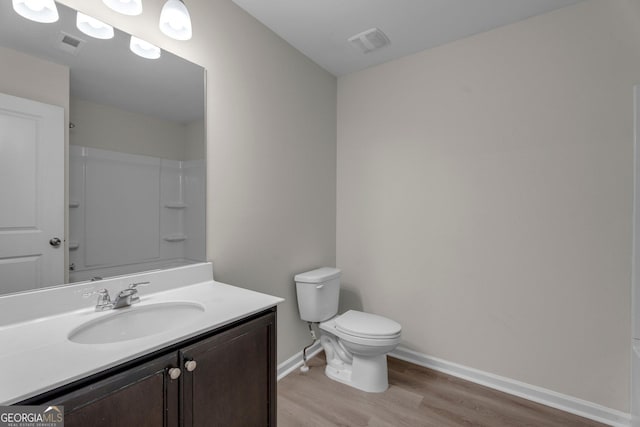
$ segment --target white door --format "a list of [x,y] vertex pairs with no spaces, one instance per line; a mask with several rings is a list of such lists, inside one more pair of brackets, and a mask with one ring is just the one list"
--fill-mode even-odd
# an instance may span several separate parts
[[62,284],[64,279],[64,108],[12,96],[0,94],[0,294]]

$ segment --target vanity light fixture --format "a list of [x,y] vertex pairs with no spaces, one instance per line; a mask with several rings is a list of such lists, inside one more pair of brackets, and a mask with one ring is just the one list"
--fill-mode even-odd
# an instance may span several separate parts
[[103,0],[103,3],[113,10],[122,14],[131,16],[140,15],[142,12],[142,0]]
[[114,37],[114,31],[113,27],[105,23],[90,16],[84,14],[80,12],[77,12],[76,26],[79,30],[85,34],[95,38],[102,39],[110,39]]
[[13,9],[21,16],[30,20],[41,23],[52,23],[58,21],[59,15],[54,0],[12,0]]
[[149,59],[156,59],[160,58],[161,54],[160,48],[154,45],[136,37],[131,36],[130,45],[130,50],[137,55],[144,58]]
[[160,17],[159,26],[160,30],[166,35],[177,40],[189,40],[192,36],[192,28],[190,16],[186,6],[182,0],[167,0],[162,9]]

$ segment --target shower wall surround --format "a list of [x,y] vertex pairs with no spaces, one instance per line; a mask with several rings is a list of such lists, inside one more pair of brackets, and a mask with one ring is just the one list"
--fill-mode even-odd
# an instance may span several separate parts
[[205,173],[205,160],[171,160],[80,146],[70,146],[69,195],[69,243],[70,281],[79,281],[140,271],[141,264],[149,269],[181,265],[199,261],[196,255],[204,252],[205,239],[204,230],[199,229],[204,222],[203,213]]

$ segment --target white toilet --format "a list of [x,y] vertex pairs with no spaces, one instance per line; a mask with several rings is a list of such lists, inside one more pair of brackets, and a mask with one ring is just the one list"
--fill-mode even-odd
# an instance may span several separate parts
[[295,278],[299,311],[302,320],[314,323],[318,322],[322,332],[320,340],[328,362],[324,372],[330,378],[366,392],[384,392],[388,387],[388,378],[386,354],[394,349],[399,344],[401,336],[401,325],[394,321],[377,315],[351,310],[336,316],[338,309],[341,270],[325,267],[296,275]]

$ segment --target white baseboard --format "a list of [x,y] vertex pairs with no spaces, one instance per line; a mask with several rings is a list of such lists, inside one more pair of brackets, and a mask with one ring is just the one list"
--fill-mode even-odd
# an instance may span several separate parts
[[[279,381],[293,371],[303,365],[303,361],[302,350],[277,366],[277,380]],[[318,354],[322,349],[320,341],[316,341],[307,351],[307,359],[311,358]]]
[[402,360],[438,371],[520,397],[612,426],[619,427],[631,427],[631,415],[620,411],[609,408],[587,401],[550,390],[454,363],[413,351],[402,347],[398,347],[388,355]]

